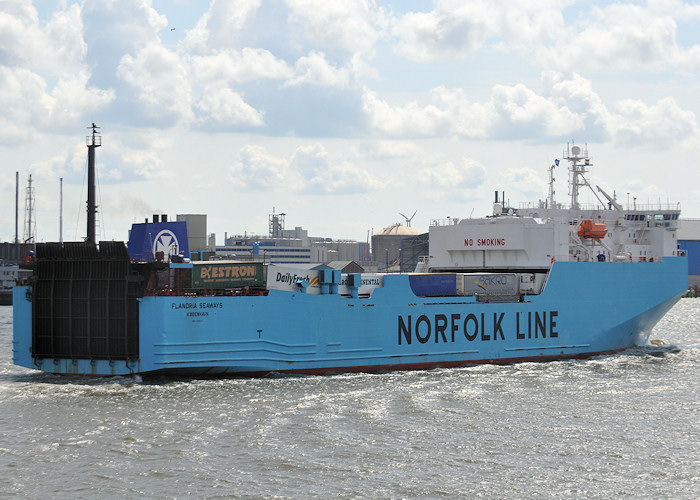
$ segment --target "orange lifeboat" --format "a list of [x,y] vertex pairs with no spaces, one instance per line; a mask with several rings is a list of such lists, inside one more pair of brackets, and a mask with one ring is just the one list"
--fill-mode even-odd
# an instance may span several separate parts
[[580,226],[578,230],[578,234],[580,237],[592,239],[602,239],[607,233],[607,226],[603,223],[595,223],[590,219],[586,219],[582,221]]

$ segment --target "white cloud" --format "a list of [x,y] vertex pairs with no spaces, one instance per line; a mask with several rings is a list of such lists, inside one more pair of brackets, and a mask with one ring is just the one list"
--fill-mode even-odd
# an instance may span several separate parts
[[4,112],[0,121],[0,143],[14,143],[27,141],[32,127],[47,131],[76,125],[86,113],[102,108],[114,99],[112,91],[100,89],[90,84],[90,72],[84,60],[87,50],[87,46],[81,36],[82,25],[79,5],[74,5],[54,13],[47,23],[40,23],[36,9],[27,3],[1,2],[0,7],[0,104]]
[[46,91],[46,82],[42,77],[28,70],[19,68],[12,69],[0,65],[0,106],[3,110],[0,120],[0,138],[5,142],[20,141],[24,126],[41,121],[47,116],[51,108],[51,100]]
[[41,47],[42,59],[46,65],[52,67],[54,73],[62,73],[68,71],[72,68],[79,68],[86,73],[85,58],[88,48],[82,36],[83,25],[80,8],[77,4],[73,4],[65,10],[57,12],[46,26],[47,46]]
[[659,147],[665,147],[673,143],[679,143],[691,147],[700,147],[700,129],[695,115],[690,111],[682,110],[673,98],[662,98],[653,105],[648,105],[641,101],[629,99],[618,102],[615,107],[617,114],[610,125],[612,133],[617,141],[623,145]]
[[393,107],[370,91],[364,91],[363,108],[373,129],[394,138],[425,137],[438,137],[542,139],[564,137],[585,132],[586,136],[618,141],[625,145],[635,141],[652,146],[675,143],[687,146],[700,144],[700,131],[695,114],[681,108],[673,98],[663,98],[651,106],[640,100],[621,100],[609,108],[594,90],[591,81],[575,74],[568,78],[559,73],[545,70],[542,76],[543,88],[541,94],[521,84],[511,86],[495,85],[489,102],[471,103],[462,89],[435,88],[430,92],[431,103],[421,106],[414,102]]
[[63,151],[50,158],[40,160],[32,163],[30,170],[35,179],[37,178],[44,179],[57,179],[66,173],[66,167],[68,160],[66,151]]
[[384,160],[393,159],[413,159],[426,153],[414,143],[407,141],[384,141],[363,142],[359,148],[362,155],[372,159]]
[[103,108],[115,99],[115,92],[111,89],[105,90],[94,87],[88,85],[90,75],[85,70],[72,74],[64,74],[58,80],[51,93],[52,101],[52,107],[50,113],[50,122],[47,127],[75,125],[82,122],[86,114]]
[[480,187],[483,183],[485,174],[485,169],[480,163],[468,158],[463,158],[457,163],[450,161],[445,162],[433,167],[422,169],[419,173],[418,177],[427,187],[441,191],[449,191],[465,189],[472,189]]
[[307,146],[301,146],[297,148],[292,158],[290,166],[305,179],[313,178],[317,173],[327,169],[329,162],[329,155],[325,148],[317,142],[316,144]]
[[[394,50],[409,60],[423,62],[444,59],[463,58],[485,50],[501,53],[521,54],[536,60],[543,67],[556,68],[563,71],[634,71],[657,72],[669,69],[690,75],[700,67],[700,46],[696,43],[685,48],[678,40],[678,24],[700,19],[700,6],[678,0],[651,1],[646,3],[630,2],[609,2],[602,5],[578,4],[569,0],[549,0],[526,2],[515,2],[504,0],[481,0],[466,2],[459,0],[438,0],[429,12],[409,12],[393,21],[392,34],[396,40]],[[566,25],[564,13],[574,20]]]
[[317,173],[315,177],[311,179],[304,191],[311,193],[322,194],[353,194],[376,190],[381,188],[385,185],[368,171],[358,166],[351,162],[340,162],[340,163],[329,165],[325,171]]
[[158,13],[151,5],[151,0],[108,0],[99,2],[83,2],[81,16],[83,27],[83,37],[88,45],[87,60],[94,73],[94,78],[104,86],[111,85],[116,68],[125,54],[134,55],[146,47],[160,44],[159,32],[167,28],[167,16]]
[[301,175],[302,179],[299,191],[303,193],[314,194],[347,194],[360,193],[380,189],[384,184],[368,171],[348,161],[333,163],[329,160],[329,156],[324,147],[317,143],[309,146],[301,146],[295,151],[290,164],[291,169]]
[[342,49],[352,54],[372,52],[375,43],[381,34],[383,28],[386,24],[383,10],[378,8],[374,1],[362,0],[348,0],[340,2],[321,0],[286,0],[290,12],[288,18],[290,23],[298,26],[297,35],[310,39],[316,47],[324,47],[328,49]]
[[12,69],[0,66],[0,107],[4,111],[0,119],[0,143],[13,143],[27,141],[31,133],[27,131],[32,127],[46,131],[52,131],[60,127],[76,126],[81,123],[85,113],[101,108],[110,102],[114,96],[111,91],[104,91],[87,85],[88,75],[83,72],[63,74],[57,80],[53,89],[48,89],[46,80],[39,75],[28,70],[19,68]]
[[241,96],[229,88],[213,86],[205,89],[202,96],[195,104],[197,117],[199,125],[212,125],[217,128],[225,129],[234,127],[245,126],[259,127],[264,125],[264,114],[246,103]]
[[242,30],[248,21],[255,16],[261,4],[261,0],[212,0],[208,10],[199,20],[194,28],[188,31],[184,44],[191,53],[207,53],[213,49],[236,47],[240,38]]
[[210,55],[193,57],[191,61],[192,75],[195,80],[202,83],[223,82],[230,82],[241,83],[264,79],[283,79],[288,78],[292,75],[293,71],[285,61],[277,58],[269,51],[259,48],[245,48],[240,51],[229,49],[222,49]]
[[338,68],[326,60],[325,54],[315,52],[311,52],[308,56],[302,57],[296,62],[294,74],[296,75],[283,84],[286,86],[297,86],[303,84],[307,84],[330,87],[345,88],[349,86],[350,73],[346,68]]
[[246,145],[239,152],[240,160],[230,168],[230,173],[229,178],[235,187],[242,190],[266,190],[279,188],[283,186],[286,174],[287,166],[287,162],[285,159],[276,157],[272,155],[262,146],[250,145]]
[[133,89],[137,103],[141,106],[139,110],[144,116],[159,119],[177,120],[182,117],[188,118],[190,114],[190,100],[191,90],[186,69],[176,54],[157,44],[151,44],[139,50],[135,56],[128,54],[124,55],[117,69],[117,75]]
[[139,177],[147,180],[170,179],[174,176],[164,165],[157,151],[151,150],[140,150],[128,149],[120,153],[120,161],[122,170],[127,171],[128,175],[123,175],[123,171],[119,173],[111,172],[111,179],[124,177],[133,178],[129,171]]
[[373,92],[367,91],[363,97],[363,107],[372,127],[393,137],[446,137],[455,136],[473,138],[483,138],[511,133],[516,130],[520,137],[541,134],[558,136],[583,128],[579,117],[568,109],[563,102],[539,95],[522,84],[513,86],[496,85],[493,89],[491,99],[484,103],[474,103],[469,101],[464,90],[438,87],[430,92],[431,104],[420,106],[415,102],[393,107],[378,98]]
[[392,32],[399,40],[395,50],[408,59],[416,61],[426,61],[436,58],[451,57],[473,53],[481,47],[493,30],[493,24],[487,12],[479,4],[469,3],[458,6],[454,10],[449,6],[442,4],[438,5],[434,11],[428,13],[416,12],[410,12],[403,16],[394,27]]
[[521,193],[529,199],[532,200],[546,192],[547,188],[541,173],[527,167],[525,168],[510,168],[505,170],[501,175],[500,180],[504,186],[509,186],[517,192]]
[[567,71],[611,71],[615,72],[632,71],[657,72],[671,68],[682,73],[687,72],[688,67],[698,68],[700,61],[698,57],[699,46],[696,44],[686,49],[678,43],[678,21],[688,22],[700,18],[700,6],[688,4],[675,0],[649,2],[645,4],[617,2],[602,6],[594,6],[572,26],[550,47],[542,50],[543,64]]
[[546,97],[539,95],[524,85],[518,84],[514,86],[498,85],[494,87],[491,101],[497,113],[501,116],[500,125],[506,129],[514,128],[521,137],[539,136],[557,136],[566,135],[583,128],[583,122],[579,116],[568,109],[565,102],[556,102]]
[[82,25],[79,6],[74,4],[66,9],[55,12],[46,24],[39,23],[37,10],[27,2],[0,2],[0,65],[17,65],[37,71],[44,71],[53,74],[59,74],[82,65],[87,47],[81,36]]
[[547,70],[542,72],[542,81],[545,94],[548,94],[553,101],[558,103],[565,104],[567,108],[578,114],[604,118],[608,113],[602,99],[594,90],[591,80],[586,79],[575,73],[567,77],[558,72]]
[[239,152],[240,159],[230,169],[229,179],[236,188],[245,191],[253,190],[280,191],[307,194],[338,194],[361,193],[381,188],[384,184],[366,170],[349,161],[333,162],[325,148],[320,143],[297,147],[290,159],[285,159],[269,153],[265,147],[256,145],[246,145]]
[[516,2],[504,0],[482,0],[467,2],[459,0],[441,0],[436,2],[433,10],[429,12],[409,12],[395,22],[392,33],[398,40],[395,50],[408,59],[421,62],[439,59],[464,57],[475,53],[490,43],[501,50],[527,51],[527,47],[537,43],[544,43],[555,38],[563,26],[563,19],[560,8],[568,2],[555,0],[546,1]]
[[232,2],[215,1],[193,29],[188,31],[183,47],[192,57],[194,76],[206,83],[214,79],[240,83],[261,78],[283,79],[288,87],[307,84],[345,88],[358,77],[364,75],[376,75],[376,70],[367,63],[385,22],[382,9],[378,9],[375,3],[366,1],[330,2],[301,0],[287,2],[282,5],[254,1]]
[[551,92],[552,98],[558,98],[563,102],[581,118],[586,125],[580,129],[591,135],[595,134],[623,145],[643,145],[654,148],[674,144],[691,147],[700,145],[700,130],[695,114],[691,111],[682,109],[673,97],[660,98],[655,104],[648,104],[639,99],[623,99],[612,103],[610,109],[593,89],[592,82],[575,74],[569,78],[565,78],[560,73],[544,72],[543,77],[547,91]]
[[430,137],[441,135],[449,129],[446,112],[434,105],[420,106],[415,102],[410,102],[402,106],[391,106],[385,101],[380,99],[375,92],[365,89],[362,98],[362,108],[368,119],[370,127],[378,132],[387,136],[396,138],[419,137]]
[[466,93],[463,89],[451,89],[441,86],[430,91],[430,96],[445,113],[445,118],[449,124],[449,134],[473,138],[486,138],[496,124],[497,116],[492,103],[476,103],[469,100]]

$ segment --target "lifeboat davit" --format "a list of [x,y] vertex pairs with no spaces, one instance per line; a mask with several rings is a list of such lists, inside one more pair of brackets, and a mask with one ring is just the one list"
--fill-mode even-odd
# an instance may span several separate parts
[[581,237],[591,239],[600,239],[604,238],[607,233],[607,226],[603,223],[594,223],[592,219],[586,219],[582,221],[580,226],[578,230],[578,235]]

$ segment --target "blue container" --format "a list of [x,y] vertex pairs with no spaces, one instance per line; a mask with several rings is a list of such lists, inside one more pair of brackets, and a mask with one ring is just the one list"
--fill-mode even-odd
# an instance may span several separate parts
[[410,286],[413,292],[418,296],[428,297],[439,296],[454,296],[457,292],[456,274],[417,274],[413,275],[409,275]]

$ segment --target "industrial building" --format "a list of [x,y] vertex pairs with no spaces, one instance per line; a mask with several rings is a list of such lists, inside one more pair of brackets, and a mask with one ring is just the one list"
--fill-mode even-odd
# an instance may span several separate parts
[[[415,228],[397,223],[385,228],[372,236],[372,255],[375,262],[376,260],[379,272],[392,272],[413,271],[416,265],[409,269],[405,268],[409,266],[404,264],[403,254],[405,242],[412,241],[421,234],[421,231]],[[427,247],[424,254],[427,255]]]
[[285,213],[271,213],[269,217],[268,235],[247,235],[225,236],[223,245],[219,246],[214,243],[215,235],[210,235],[209,244],[204,248],[192,246],[194,250],[205,250],[209,254],[204,258],[246,260],[253,260],[276,264],[300,264],[327,263],[333,261],[361,262],[363,268],[367,270],[375,267],[370,264],[368,243],[351,240],[334,240],[330,238],[309,236],[308,231],[298,226],[293,229],[285,229]]

